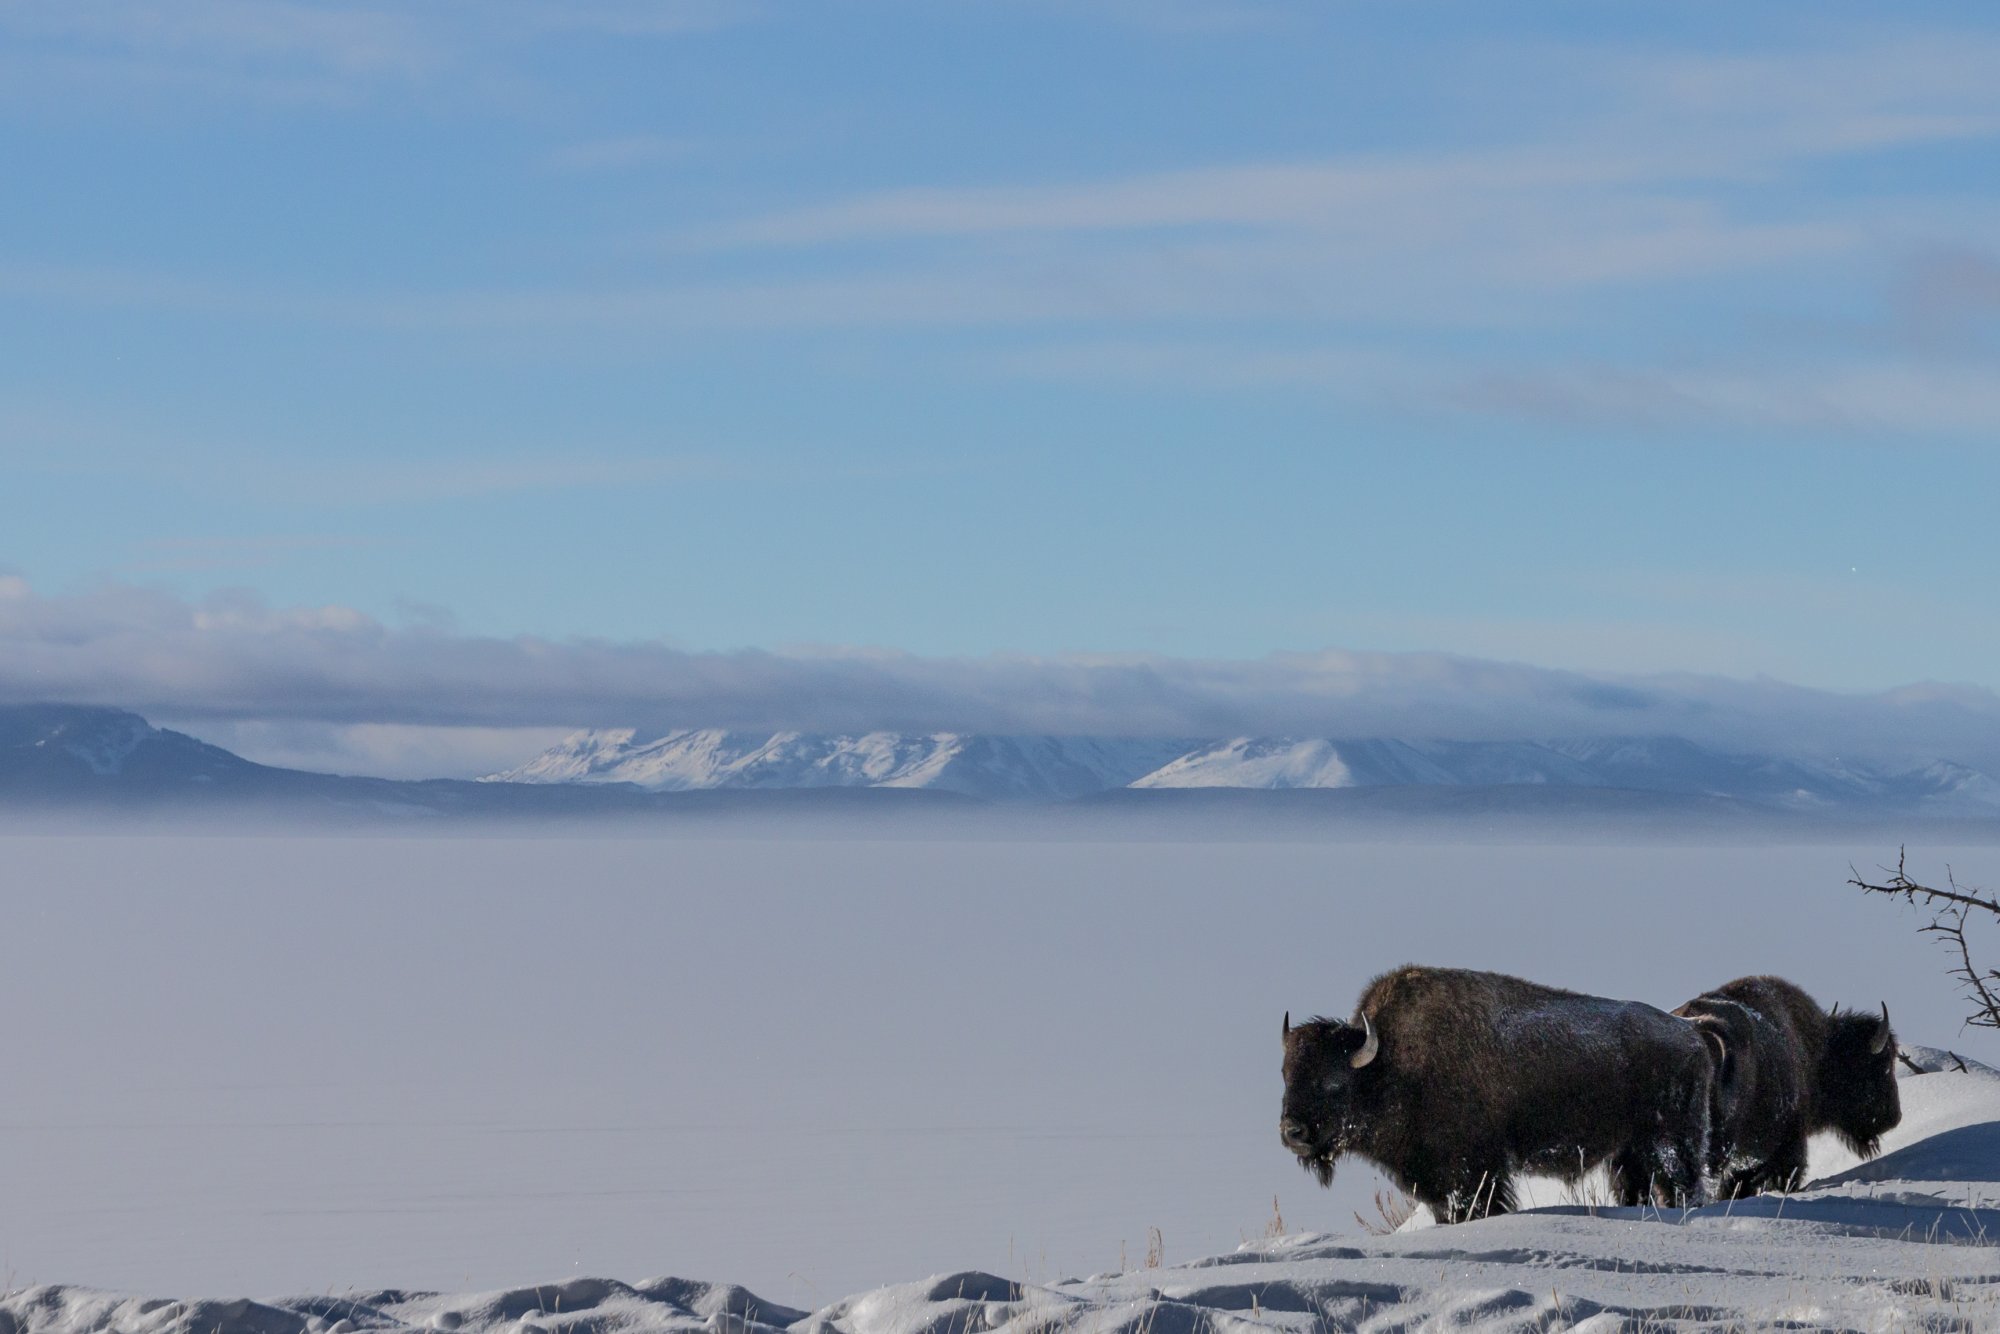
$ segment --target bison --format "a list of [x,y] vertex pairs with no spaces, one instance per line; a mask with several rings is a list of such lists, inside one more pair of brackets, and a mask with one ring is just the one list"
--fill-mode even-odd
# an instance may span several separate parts
[[1366,986],[1351,1022],[1317,1017],[1294,1027],[1285,1016],[1281,1141],[1323,1185],[1331,1185],[1336,1158],[1354,1152],[1377,1165],[1447,1223],[1513,1208],[1512,1176],[1518,1169],[1573,1181],[1606,1162],[1620,1203],[1702,1203],[1713,1064],[1698,1028],[1650,1006],[1573,993],[1494,973],[1405,965]]
[[1717,1044],[1709,1164],[1723,1198],[1738,1198],[1767,1190],[1792,1191],[1805,1181],[1808,1137],[1828,1129],[1864,1159],[1879,1151],[1881,1135],[1899,1123],[1901,1110],[1894,1070],[1895,1042],[1885,1004],[1879,1014],[1824,1010],[1799,986],[1771,975],[1740,978],[1683,1004],[1675,1012],[1713,1034]]

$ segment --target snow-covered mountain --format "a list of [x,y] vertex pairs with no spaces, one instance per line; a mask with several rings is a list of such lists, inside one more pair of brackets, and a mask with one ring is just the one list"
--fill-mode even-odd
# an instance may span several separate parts
[[[114,708],[60,704],[0,705],[0,812],[62,810],[186,815],[257,812],[263,815],[350,823],[420,819],[518,820],[653,816],[669,811],[722,814],[751,807],[795,812],[936,810],[964,800],[952,791],[905,790],[871,795],[835,781],[822,791],[696,792],[684,801],[672,793],[644,791],[628,784],[565,782],[562,765],[551,762],[540,783],[486,783],[455,779],[401,780],[319,773],[259,764],[179,732],[153,726],[137,714]],[[589,770],[588,755],[571,757],[575,773]]]
[[1325,739],[1240,737],[1203,746],[1132,782],[1134,788],[1185,788],[1218,787],[1276,789],[1403,785],[1457,784],[1461,779],[1408,743],[1392,740],[1341,742]]
[[1620,738],[1521,742],[1410,741],[1239,737],[1206,745],[1133,782],[1134,788],[1336,788],[1407,785],[1605,788],[1722,797],[1799,810],[1855,808],[1859,806],[1918,807],[1935,814],[1990,815],[2000,811],[2000,783],[1980,772],[1943,760],[1909,771],[1839,762],[1818,762],[1779,756],[1715,752],[1678,738]]
[[711,729],[678,730],[643,740],[633,728],[578,732],[522,766],[488,776],[485,781],[528,783],[630,783],[653,791],[846,787],[925,788],[991,798],[1058,799],[1125,786],[1187,750],[1191,742],[1178,740],[975,735],[955,733],[827,735],[796,732],[750,733]]
[[1905,799],[1968,813],[2000,810],[2000,780],[1966,766],[1946,761],[1937,761],[1920,768],[1901,774],[1895,783]]
[[1800,811],[1878,808],[1973,816],[2000,814],[2000,781],[1946,760],[1908,771],[1770,755],[1720,753],[1674,737],[1501,742],[1379,738],[1241,737],[1212,741],[882,732],[851,735],[687,729],[644,738],[634,728],[579,732],[533,760],[485,780],[537,784],[631,784],[652,791],[858,787],[925,788],[989,798],[1058,800],[1118,789],[1286,789],[1383,787],[1451,787],[1608,789],[1718,797]]
[[408,812],[490,817],[647,812],[678,800],[673,793],[715,794],[714,802],[884,804],[866,791],[933,804],[970,798],[1043,803],[1129,792],[1128,802],[1162,790],[1376,789],[1368,805],[1446,811],[1498,808],[1564,812],[1585,805],[1674,810],[1718,798],[1741,812],[1791,812],[1846,820],[1891,817],[2000,818],[2000,780],[1944,758],[1912,768],[1713,750],[1673,737],[1498,742],[1392,738],[1238,737],[1221,740],[883,732],[844,735],[688,729],[647,736],[632,728],[581,732],[519,766],[472,783],[452,780],[409,782],[315,774],[260,765],[120,709],[53,705],[0,706],[0,801],[36,804],[246,801],[338,812]]

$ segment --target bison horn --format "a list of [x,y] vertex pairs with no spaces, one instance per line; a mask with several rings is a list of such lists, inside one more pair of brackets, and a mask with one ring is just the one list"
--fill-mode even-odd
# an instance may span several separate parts
[[1289,1011],[1287,1010],[1284,1015],[1281,1037],[1288,1037],[1290,1029],[1289,1018]]
[[1881,1010],[1881,1021],[1876,1035],[1872,1041],[1869,1049],[1871,1055],[1879,1055],[1887,1048],[1891,1034],[1891,1029],[1888,1011],[1884,1001]]
[[1350,1057],[1350,1066],[1357,1069],[1366,1066],[1376,1058],[1379,1048],[1379,1038],[1373,1029],[1365,1012],[1361,1017],[1365,1038],[1361,1048]]
[[1716,1073],[1726,1082],[1734,1072],[1728,1040],[1723,1033],[1712,1027],[1700,1026],[1698,1030],[1711,1046]]

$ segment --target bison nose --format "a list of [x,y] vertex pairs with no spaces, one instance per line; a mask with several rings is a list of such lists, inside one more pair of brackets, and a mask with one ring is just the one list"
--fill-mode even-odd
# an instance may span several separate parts
[[1281,1141],[1289,1148],[1296,1150],[1304,1150],[1312,1147],[1307,1128],[1304,1123],[1293,1117],[1283,1117],[1280,1123],[1280,1131]]

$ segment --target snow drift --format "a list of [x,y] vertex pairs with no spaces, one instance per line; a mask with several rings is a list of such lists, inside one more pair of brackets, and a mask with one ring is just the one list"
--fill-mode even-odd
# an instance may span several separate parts
[[1859,1164],[1829,1139],[1814,1142],[1815,1181],[1803,1192],[1678,1212],[1597,1207],[1577,1200],[1447,1228],[1412,1223],[1393,1235],[1302,1234],[1250,1241],[1234,1253],[1177,1265],[1034,1284],[976,1270],[944,1274],[858,1294],[809,1312],[774,1304],[734,1285],[665,1278],[632,1284],[588,1277],[472,1295],[376,1290],[271,1301],[142,1299],[59,1285],[29,1288],[0,1297],[0,1334],[331,1334],[407,1330],[521,1334],[1011,1334],[1316,1334],[1336,1330],[1742,1330],[1747,1329],[1982,1330],[2000,1325],[2000,1071],[1928,1048],[1904,1048],[1904,1120],[1877,1159]]

